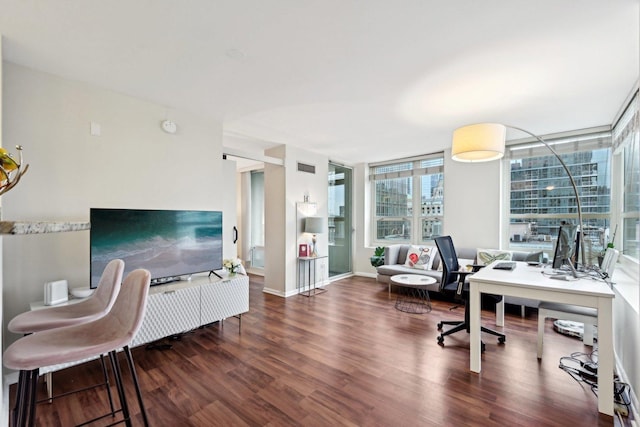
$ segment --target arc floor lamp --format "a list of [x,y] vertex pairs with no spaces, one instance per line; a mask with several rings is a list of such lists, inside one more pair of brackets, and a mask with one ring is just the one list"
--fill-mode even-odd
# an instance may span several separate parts
[[575,181],[568,167],[557,152],[543,139],[529,131],[515,126],[493,123],[481,123],[460,127],[454,131],[452,143],[452,159],[461,162],[482,162],[500,159],[504,156],[507,128],[517,130],[529,135],[541,143],[557,158],[568,176],[576,198],[577,212],[580,233],[578,235],[580,249],[583,263],[586,261],[584,244],[582,244],[584,229],[583,225],[580,198]]

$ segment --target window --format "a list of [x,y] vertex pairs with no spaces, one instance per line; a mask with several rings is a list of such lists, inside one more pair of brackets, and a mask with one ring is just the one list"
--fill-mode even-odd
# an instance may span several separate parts
[[[577,224],[578,206],[570,179],[558,159],[542,144],[535,142],[527,142],[508,146],[508,153],[510,185],[509,200],[509,236],[510,246],[514,248],[541,248],[549,251],[553,248],[561,222],[566,221]],[[580,199],[584,233],[584,246],[587,265],[597,264],[597,258],[610,239],[611,187],[611,132],[595,132],[565,137],[550,137],[544,138],[558,153],[567,165],[574,179]]]
[[255,170],[250,172],[250,236],[251,268],[264,268],[264,236],[265,232],[264,219],[264,170]]
[[621,211],[622,235],[621,243],[623,255],[638,262],[640,255],[640,151],[640,116],[638,94],[637,92],[614,127],[613,132],[614,149],[621,157],[622,162],[621,167],[622,192],[621,197]]
[[372,241],[383,243],[403,242],[423,243],[440,235],[442,230],[444,177],[443,172],[443,153],[432,155],[371,165],[370,172],[373,204],[373,224]]

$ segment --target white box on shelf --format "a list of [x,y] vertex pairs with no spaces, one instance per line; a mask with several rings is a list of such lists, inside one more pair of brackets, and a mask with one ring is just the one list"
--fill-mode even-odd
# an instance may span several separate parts
[[67,280],[57,280],[59,281],[48,282],[44,284],[44,304],[48,306],[57,304],[68,301],[68,287]]

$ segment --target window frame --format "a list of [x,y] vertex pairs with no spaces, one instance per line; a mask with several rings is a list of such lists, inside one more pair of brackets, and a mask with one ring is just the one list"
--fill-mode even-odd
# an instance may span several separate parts
[[[440,174],[442,178],[442,188],[444,184],[444,152],[437,152],[424,155],[368,164],[371,203],[370,204],[370,217],[369,238],[372,245],[377,246],[386,246],[397,243],[419,245],[432,244],[434,235],[430,239],[422,240],[422,232],[424,225],[424,221],[430,221],[439,222],[441,230],[444,222],[444,195],[442,190],[440,207],[427,215],[422,214],[422,177],[431,175]],[[377,203],[378,203],[376,182],[385,179],[396,179],[399,178],[411,178],[411,211],[404,215],[397,216],[393,215],[377,215]],[[390,239],[379,239],[377,235],[378,227],[378,221],[382,218],[394,221],[409,221],[411,230],[408,238]],[[412,163],[412,169],[390,172],[375,173],[377,168],[388,166],[397,166]],[[420,165],[424,161],[428,162],[433,160],[440,161],[435,165]]]
[[[640,145],[640,96],[636,85],[612,127],[614,142],[614,170],[616,174],[613,181],[616,185],[615,194],[616,205],[615,216],[612,220],[619,225],[620,230],[614,243],[616,248],[620,250],[620,255],[618,260],[619,268],[629,276],[635,279],[634,283],[638,284],[640,273],[640,257],[636,258],[625,252],[624,222],[625,218],[637,218],[639,213],[635,211],[625,211],[624,196],[626,190],[625,185],[625,151],[633,144]],[[622,132],[627,134],[622,136]]]

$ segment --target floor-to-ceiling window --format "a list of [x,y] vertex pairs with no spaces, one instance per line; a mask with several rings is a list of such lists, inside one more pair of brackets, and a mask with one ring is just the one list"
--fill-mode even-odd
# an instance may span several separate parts
[[[539,248],[551,250],[557,237],[561,222],[577,223],[577,205],[575,195],[569,177],[556,157],[542,144],[535,142],[527,142],[510,146],[508,151],[510,187],[509,198],[509,246],[516,248]],[[603,250],[612,237],[613,231],[610,221],[611,209],[611,134],[607,130],[558,138],[548,137],[547,141],[559,154],[567,165],[573,176],[581,202],[581,207],[586,260],[582,262],[591,265],[597,263],[597,257]]]
[[329,244],[329,277],[333,277],[345,274],[351,273],[352,269],[352,169],[336,164],[330,163],[328,177],[328,222]]

